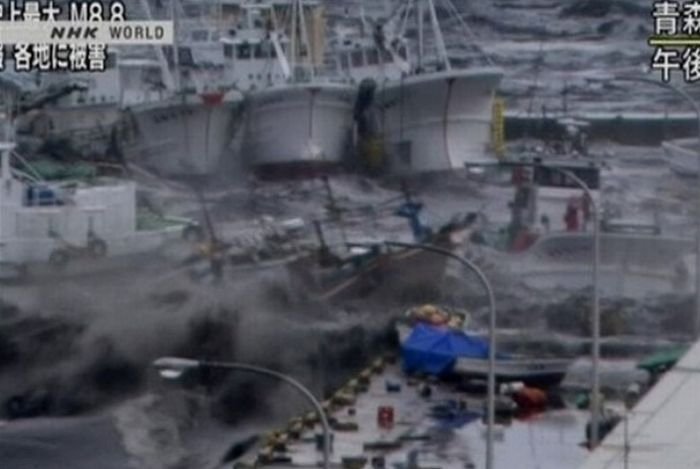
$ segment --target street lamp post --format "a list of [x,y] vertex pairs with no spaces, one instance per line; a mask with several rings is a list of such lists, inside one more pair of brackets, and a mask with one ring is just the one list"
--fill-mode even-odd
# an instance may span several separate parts
[[495,418],[495,371],[496,349],[496,314],[495,299],[493,290],[487,278],[479,267],[471,261],[448,250],[431,245],[411,243],[395,241],[384,241],[384,245],[412,249],[418,249],[430,252],[453,259],[461,263],[465,267],[476,274],[480,282],[487,292],[489,304],[489,347],[488,368],[487,401],[486,469],[493,469],[494,465],[494,454],[493,449]]
[[[696,241],[695,264],[695,315],[693,327],[695,336],[700,338],[700,183],[697,188],[698,190],[696,205]],[[697,123],[698,138],[700,139],[700,105],[683,89],[668,82],[659,81],[644,77],[628,76],[613,76],[612,81],[642,82],[662,87],[672,91],[681,97],[691,105],[696,115]],[[697,175],[700,180],[700,140],[696,146],[697,150]]]
[[547,166],[548,169],[559,172],[567,178],[573,181],[582,189],[589,200],[592,208],[593,240],[592,299],[592,347],[591,354],[592,366],[591,371],[592,389],[590,402],[591,408],[591,418],[590,447],[595,448],[599,442],[600,402],[600,376],[599,372],[600,364],[600,309],[599,286],[600,248],[600,214],[598,204],[594,198],[591,190],[587,183],[580,178],[572,171],[554,166]]
[[249,372],[274,378],[290,385],[302,394],[313,406],[319,417],[324,434],[323,455],[323,469],[329,469],[330,438],[331,430],[325,413],[321,405],[311,392],[299,382],[293,378],[282,373],[262,367],[240,363],[211,361],[203,361],[185,358],[173,357],[163,357],[153,361],[153,366],[159,370],[162,377],[169,379],[174,379],[178,378],[187,370],[199,368],[216,368]]
[[[591,422],[590,445],[593,449],[599,441],[600,401],[600,381],[599,377],[600,347],[599,269],[600,261],[600,223],[598,205],[588,184],[570,170],[554,166],[545,166],[537,159],[532,162],[519,161],[494,163],[495,166],[536,167],[543,167],[558,172],[578,185],[585,193],[591,204],[593,220],[593,251],[592,284],[593,291],[591,316],[592,332],[592,343],[591,358],[592,362],[591,379],[592,383],[591,408]],[[467,163],[466,167],[475,166],[485,166],[482,164],[473,164]]]

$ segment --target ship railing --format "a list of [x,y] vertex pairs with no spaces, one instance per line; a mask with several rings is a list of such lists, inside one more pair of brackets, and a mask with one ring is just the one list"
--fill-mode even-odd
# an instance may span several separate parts
[[325,65],[315,66],[304,66],[296,65],[293,71],[292,78],[293,82],[302,83],[309,83],[314,81],[325,82],[344,83],[348,81],[348,78],[338,72],[337,68]]
[[45,181],[39,172],[24,158],[20,154],[13,150],[12,156],[22,165],[23,169],[14,169],[13,172],[21,179],[33,183],[41,183]]

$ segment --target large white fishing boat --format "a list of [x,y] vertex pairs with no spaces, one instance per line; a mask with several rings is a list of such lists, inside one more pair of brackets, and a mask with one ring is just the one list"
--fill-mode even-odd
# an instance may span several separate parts
[[[124,100],[120,139],[121,149],[126,160],[165,176],[211,175],[218,169],[227,156],[232,133],[236,120],[236,113],[244,97],[235,90],[218,90],[210,91],[199,88],[175,92],[161,91],[161,99],[149,99],[141,93]],[[150,65],[142,62],[139,72],[146,72]],[[151,62],[150,66],[152,70],[160,69],[160,65]]]
[[[156,59],[147,64],[143,62],[138,72],[152,76],[150,80],[143,76],[133,76],[128,79],[150,84],[151,89],[161,92],[157,100],[141,93],[135,93],[122,99],[124,116],[120,138],[121,150],[125,159],[166,176],[209,176],[217,171],[227,155],[236,118],[236,112],[243,100],[242,94],[226,85],[223,80],[225,76],[221,69],[201,67],[192,60],[192,49],[196,46],[182,47],[177,40],[175,46],[169,49],[155,48]],[[171,14],[176,26],[176,38],[178,34],[177,10],[181,7],[175,2],[171,2]],[[152,17],[149,5],[143,0],[142,5],[148,19]],[[210,49],[211,44],[205,44],[205,48]],[[221,51],[225,45],[220,44]]]
[[[323,59],[323,10],[320,2],[313,0],[295,0],[284,5],[259,5],[247,9],[248,28],[252,34],[248,36],[242,35],[228,41],[235,49],[235,60],[240,66],[258,68],[249,75],[267,77],[266,81],[247,92],[246,100],[248,117],[244,143],[251,165],[265,174],[284,168],[286,173],[294,168],[315,169],[338,165],[344,157],[352,133],[352,111],[355,89],[352,85],[319,72],[319,64]],[[267,24],[267,30],[254,29],[256,24]],[[280,19],[285,17],[290,18],[287,26]]]
[[[496,90],[503,76],[503,70],[493,66],[488,58],[473,44],[469,44],[470,52],[476,51],[482,64],[472,63],[475,54],[459,58],[466,66],[455,66],[456,60],[449,56],[440,26],[434,0],[411,0],[402,3],[386,24],[376,24],[371,33],[375,48],[365,49],[358,47],[345,58],[343,69],[356,80],[371,78],[375,81],[375,93],[373,100],[381,113],[380,124],[389,171],[400,173],[462,169],[466,162],[484,160],[489,156],[493,104]],[[442,2],[442,12],[451,14],[464,28],[466,37],[470,32],[449,0],[435,0]],[[408,54],[407,40],[409,24],[414,24],[417,40],[417,54]],[[432,48],[427,46],[426,22],[432,31]],[[373,68],[376,75],[370,75]]]
[[[113,265],[111,261],[130,255],[154,252],[167,241],[181,238],[191,224],[187,219],[157,217],[137,212],[135,182],[116,179],[95,178],[89,181],[50,182],[41,179],[33,168],[14,152],[14,128],[9,112],[5,112],[0,120],[5,132],[0,141],[0,273],[4,276],[44,273],[53,268],[55,272],[66,273],[89,272]],[[6,105],[12,98],[4,91],[2,100]]]

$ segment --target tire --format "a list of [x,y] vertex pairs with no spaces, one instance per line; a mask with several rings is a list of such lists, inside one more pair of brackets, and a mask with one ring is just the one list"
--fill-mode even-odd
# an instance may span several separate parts
[[69,253],[63,249],[56,249],[50,254],[49,258],[49,262],[53,267],[57,269],[61,269],[65,268],[68,263],[70,259]]
[[185,241],[192,242],[200,242],[204,240],[204,235],[203,231],[200,226],[194,225],[189,225],[184,228],[182,232],[182,236]]
[[106,256],[107,252],[107,244],[103,241],[99,239],[92,239],[88,244],[88,250],[92,258],[102,258]]

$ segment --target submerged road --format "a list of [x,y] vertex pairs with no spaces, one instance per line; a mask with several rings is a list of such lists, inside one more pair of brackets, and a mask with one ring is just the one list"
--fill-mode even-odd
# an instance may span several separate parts
[[129,457],[121,445],[121,438],[114,426],[112,416],[108,414],[95,416],[72,418],[44,418],[20,420],[0,423],[0,466],[4,469],[125,469],[130,468]]

